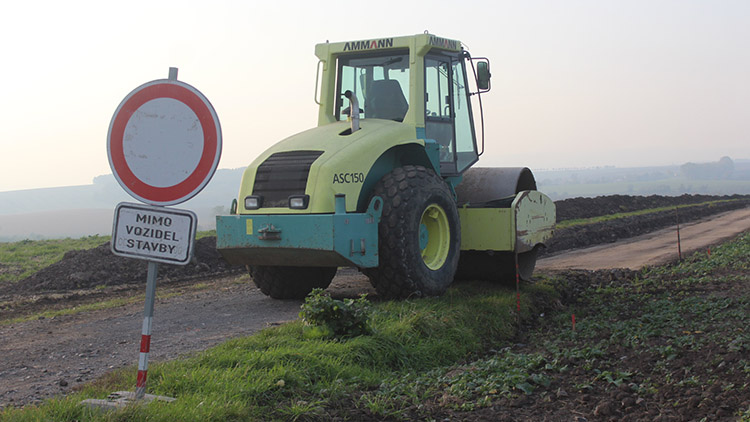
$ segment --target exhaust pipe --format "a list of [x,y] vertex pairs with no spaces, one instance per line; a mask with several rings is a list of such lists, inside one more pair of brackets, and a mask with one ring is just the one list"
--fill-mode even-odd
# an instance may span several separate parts
[[352,133],[357,131],[360,129],[359,124],[360,119],[359,114],[360,110],[357,97],[349,89],[343,94],[350,101],[350,105],[349,110],[350,110],[351,130]]

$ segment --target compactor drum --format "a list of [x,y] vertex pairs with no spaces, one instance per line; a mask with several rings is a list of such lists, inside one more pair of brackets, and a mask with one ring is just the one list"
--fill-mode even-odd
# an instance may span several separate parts
[[489,60],[472,58],[459,41],[423,34],[412,36],[318,44],[318,126],[280,141],[247,166],[231,215],[217,217],[217,248],[229,263],[246,265],[256,285],[266,294],[278,299],[304,297],[315,287],[327,288],[339,266],[355,266],[368,276],[379,295],[392,299],[441,295],[456,278],[500,280],[518,275],[525,279],[531,278],[538,248],[551,238],[555,220],[555,206],[547,196],[537,191],[533,175],[527,168],[472,168],[484,150],[484,138],[477,142],[473,104],[480,105],[476,121],[481,121],[481,94],[490,91]]

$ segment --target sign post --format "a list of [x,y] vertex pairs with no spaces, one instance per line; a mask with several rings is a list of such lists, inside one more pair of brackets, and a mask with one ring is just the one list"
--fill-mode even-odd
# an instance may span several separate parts
[[135,396],[135,400],[142,400],[145,396],[155,295],[156,280],[159,262],[183,265],[188,264],[192,258],[197,222],[197,217],[190,211],[125,203],[121,203],[116,207],[111,248],[114,254],[121,256],[148,260],[147,281],[138,370]]
[[149,354],[150,348],[151,330],[155,297],[156,280],[158,272],[158,263],[153,261],[148,261],[146,296],[144,310],[144,319],[142,329],[138,369],[135,396],[136,401],[145,398]]
[[185,265],[192,260],[197,221],[196,215],[191,211],[165,207],[184,202],[198,194],[209,182],[219,163],[222,141],[220,124],[216,112],[205,96],[192,86],[177,80],[178,68],[169,68],[169,79],[155,80],[141,85],[125,97],[117,108],[110,123],[107,139],[108,158],[115,177],[123,189],[136,199],[146,204],[120,203],[115,210],[111,248],[113,255],[148,260],[147,281],[136,388],[135,392],[115,392],[106,400],[84,400],[84,404],[107,409],[121,407],[133,400],[175,400],[170,398],[147,395],[146,390],[158,263]]

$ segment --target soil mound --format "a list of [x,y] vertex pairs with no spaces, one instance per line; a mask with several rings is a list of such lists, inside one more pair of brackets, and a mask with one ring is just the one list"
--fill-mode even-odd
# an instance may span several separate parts
[[[147,274],[147,261],[122,257],[113,255],[108,242],[93,249],[67,252],[60,261],[47,267],[12,286],[15,293],[44,291],[49,292],[127,284],[145,283]],[[216,237],[205,237],[196,241],[193,262],[184,266],[161,264],[158,271],[158,280],[165,281],[172,279],[184,280],[194,278],[201,278],[245,270],[240,266],[230,266],[216,251]]]
[[[66,291],[104,286],[146,283],[147,263],[141,260],[119,257],[111,254],[109,242],[93,249],[67,252],[62,260],[13,285],[0,290],[0,294],[7,294]],[[614,195],[594,198],[575,198],[556,202],[558,221],[576,218],[584,218],[638,210],[703,202],[721,199],[742,199],[730,202],[697,206],[678,210],[681,222],[693,221],[710,215],[746,207],[750,202],[750,197],[737,195],[720,197],[701,195],[684,195],[676,197]],[[595,245],[632,237],[674,225],[677,221],[673,210],[556,230],[553,240],[542,254]],[[186,280],[211,277],[245,270],[240,266],[230,266],[216,251],[216,237],[206,237],[195,241],[195,260],[186,266],[160,265],[158,279],[162,282],[172,280]]]
[[710,201],[748,198],[742,195],[722,196],[696,195],[685,194],[680,196],[660,196],[656,195],[646,196],[613,195],[609,196],[601,196],[593,198],[572,198],[554,202],[557,209],[557,222],[573,219],[580,219],[650,209],[683,205],[695,204]]
[[[541,251],[541,255],[566,250],[585,247],[614,242],[618,240],[630,238],[672,226],[676,226],[678,219],[681,224],[717,214],[747,207],[750,203],[750,199],[742,199],[734,201],[702,205],[680,209],[676,212],[672,210],[633,216],[602,222],[557,229],[552,240],[547,247]],[[714,200],[718,197],[707,197],[707,200]]]

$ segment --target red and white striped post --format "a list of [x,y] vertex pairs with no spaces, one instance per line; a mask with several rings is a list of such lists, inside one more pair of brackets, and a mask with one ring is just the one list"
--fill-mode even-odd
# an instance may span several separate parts
[[676,230],[677,232],[677,238],[678,254],[678,258],[679,262],[682,262],[681,244],[680,233],[680,225],[678,209],[679,208],[675,207],[675,212],[677,228]]
[[520,292],[519,268],[518,259],[518,254],[514,252],[515,270],[517,301],[517,311],[520,318],[521,307]]
[[153,261],[148,261],[148,268],[146,293],[141,340],[139,361],[136,386],[136,392],[135,399],[140,400],[145,397],[147,380],[148,362],[150,347],[151,334],[155,296],[156,281],[158,270],[158,263]]

